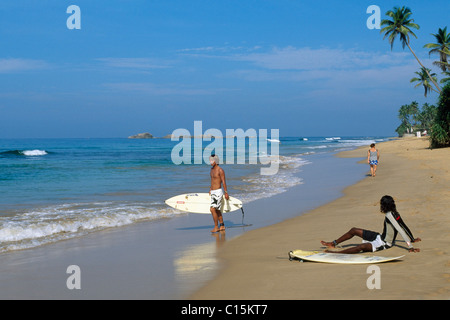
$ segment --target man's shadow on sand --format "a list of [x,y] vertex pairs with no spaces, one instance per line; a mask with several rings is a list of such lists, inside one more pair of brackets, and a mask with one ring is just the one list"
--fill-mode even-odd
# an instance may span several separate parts
[[[230,221],[224,221],[225,227],[225,229],[232,228],[244,228],[252,226],[252,224],[247,224],[243,223],[239,224],[236,224]],[[212,225],[210,223],[209,225],[199,226],[188,227],[176,228],[176,230],[198,230],[211,229]]]

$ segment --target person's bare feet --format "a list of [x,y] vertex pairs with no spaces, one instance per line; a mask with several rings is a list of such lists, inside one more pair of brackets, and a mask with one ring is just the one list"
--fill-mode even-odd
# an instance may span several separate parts
[[225,228],[224,223],[220,223],[219,227],[217,226],[213,227],[215,228],[211,230],[211,233],[215,233],[221,231],[225,231]]
[[335,246],[334,242],[329,242],[321,241],[321,244],[328,247],[335,248]]

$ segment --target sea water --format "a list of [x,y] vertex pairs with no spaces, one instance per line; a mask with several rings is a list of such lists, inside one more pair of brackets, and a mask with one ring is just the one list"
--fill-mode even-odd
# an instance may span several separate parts
[[[210,184],[209,164],[187,164],[175,165],[171,158],[171,151],[178,142],[167,139],[119,139],[0,139],[0,252],[27,249],[104,230],[147,221],[157,222],[167,219],[174,219],[187,213],[176,210],[165,205],[164,200],[178,194],[194,192],[208,192]],[[336,152],[387,140],[383,137],[286,137],[268,143],[279,143],[279,171],[273,175],[260,175],[261,164],[220,164],[225,169],[229,193],[246,203],[280,194],[297,185],[302,184],[301,171],[308,170],[312,154],[323,153],[331,154]],[[204,141],[203,148],[209,143]]]

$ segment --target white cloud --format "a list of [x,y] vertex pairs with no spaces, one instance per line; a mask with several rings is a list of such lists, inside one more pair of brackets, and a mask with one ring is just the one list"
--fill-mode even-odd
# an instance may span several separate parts
[[108,57],[110,58],[100,58],[96,60],[103,62],[108,66],[117,68],[140,69],[156,69],[171,68],[170,61],[165,61],[157,59],[147,58],[114,58]]
[[281,47],[273,47],[268,50],[259,46],[247,47],[233,47],[229,46],[219,47],[208,46],[208,47],[193,48],[178,50],[189,56],[204,58],[213,58],[234,61],[248,62],[260,68],[272,70],[330,70],[369,67],[380,65],[391,65],[402,64],[413,56],[408,52],[393,52],[389,51],[381,52],[371,52],[357,49],[327,48],[318,48],[302,47],[298,48],[293,46]]
[[203,89],[198,89],[190,87],[175,85],[169,86],[171,85],[164,86],[152,83],[146,82],[123,82],[121,83],[109,83],[103,84],[104,87],[112,89],[116,91],[132,91],[144,94],[153,95],[210,95],[216,93],[217,90]]
[[16,58],[7,58],[5,59],[0,59],[0,73],[11,73],[27,71],[47,68],[49,65],[45,61],[41,60],[26,59]]
[[360,49],[326,48],[295,47],[287,46],[288,47],[259,48],[252,51],[244,49],[239,52],[224,53],[210,47],[198,48],[198,53],[189,56],[200,58],[208,58],[241,63],[230,67],[228,71],[218,75],[223,78],[236,78],[254,82],[274,81],[287,82],[308,82],[312,85],[325,84],[336,87],[341,85],[345,82],[358,87],[371,85],[393,84],[397,81],[405,81],[409,83],[410,78],[418,68],[418,64],[409,51],[395,52],[388,50],[380,52],[365,51]]
[[178,50],[178,52],[187,53],[223,53],[241,51],[246,52],[250,52],[261,49],[261,46],[246,47],[244,46],[232,46],[226,45],[224,46],[211,46],[192,48],[186,48]]
[[284,82],[293,84],[297,82],[314,89],[308,93],[313,93],[316,89],[337,92],[342,91],[347,93],[353,90],[367,89],[401,87],[408,87],[410,79],[420,66],[409,51],[399,52],[386,51],[382,52],[372,52],[355,49],[327,48],[312,49],[308,47],[300,48],[289,46],[282,48],[272,48],[263,52],[233,54],[227,56],[215,57],[231,61],[246,62],[245,67],[231,69],[227,72],[221,74],[221,77],[236,78],[252,82]]
[[207,47],[189,48],[181,49],[177,51],[181,52],[208,52],[217,51],[217,47],[209,46]]
[[229,58],[238,61],[246,61],[254,64],[262,68],[273,70],[328,70],[353,69],[363,67],[369,68],[381,65],[392,65],[404,62],[408,54],[404,52],[398,53],[390,53],[369,52],[353,49],[332,49],[328,48],[312,49],[308,47],[300,48],[290,46],[283,48],[274,48],[267,52],[235,55]]

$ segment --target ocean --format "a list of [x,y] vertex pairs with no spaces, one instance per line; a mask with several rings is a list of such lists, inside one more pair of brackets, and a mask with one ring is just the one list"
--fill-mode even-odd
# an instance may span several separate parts
[[[0,253],[28,249],[101,231],[147,221],[159,222],[189,214],[166,206],[164,200],[178,194],[209,191],[209,164],[175,164],[171,153],[180,142],[167,139],[134,139],[118,138],[111,139],[0,139]],[[276,141],[269,141],[268,153],[272,143],[277,143],[279,149],[278,172],[272,175],[261,175],[261,169],[267,165],[249,163],[250,142],[246,139],[246,164],[226,163],[220,165],[225,169],[229,194],[242,200],[244,204],[263,198],[268,198],[286,191],[293,187],[303,183],[301,171],[306,171],[313,160],[312,155],[333,153],[388,140],[388,137],[283,137]],[[204,141],[201,147],[203,152],[210,142]]]

